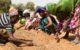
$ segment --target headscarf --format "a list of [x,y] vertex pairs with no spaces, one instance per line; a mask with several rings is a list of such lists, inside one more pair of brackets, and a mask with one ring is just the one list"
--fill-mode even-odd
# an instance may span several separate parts
[[10,7],[9,12],[10,17],[11,16],[18,15],[18,9],[17,9],[14,7]]

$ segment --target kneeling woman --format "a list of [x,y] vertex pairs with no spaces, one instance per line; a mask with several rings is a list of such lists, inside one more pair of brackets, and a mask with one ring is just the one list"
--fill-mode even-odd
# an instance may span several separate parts
[[39,28],[40,29],[43,31],[47,32],[48,33],[53,33],[54,31],[54,27],[56,27],[51,18],[50,15],[49,16],[43,8],[38,8],[36,11],[36,13],[39,13],[41,17],[39,25],[40,25]]

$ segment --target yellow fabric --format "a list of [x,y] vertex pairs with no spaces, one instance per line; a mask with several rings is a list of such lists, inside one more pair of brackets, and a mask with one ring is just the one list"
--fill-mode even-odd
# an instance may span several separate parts
[[8,37],[6,29],[0,29],[0,35],[5,36],[3,37]]

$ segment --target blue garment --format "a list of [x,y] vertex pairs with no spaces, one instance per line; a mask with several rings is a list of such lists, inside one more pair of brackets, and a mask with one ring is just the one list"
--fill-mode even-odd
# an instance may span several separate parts
[[38,7],[35,12],[37,13],[38,11],[38,13],[46,11],[43,9],[45,8],[39,7]]
[[40,21],[40,29],[43,31],[47,32],[52,33],[54,29],[55,26],[56,28],[56,26],[53,22],[53,25],[49,28],[44,28],[44,26],[48,25],[49,21],[48,23],[48,18],[47,17],[45,18],[41,18]]

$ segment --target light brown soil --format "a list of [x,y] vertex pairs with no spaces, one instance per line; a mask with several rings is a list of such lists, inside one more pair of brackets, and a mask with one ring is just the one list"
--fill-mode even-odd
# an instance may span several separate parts
[[[21,47],[19,47],[9,42],[4,45],[6,46],[0,46],[0,50],[80,50],[80,45],[76,45],[68,40],[64,39],[60,39],[62,40],[58,43],[56,41],[54,37],[49,35],[46,33],[39,31],[32,30],[28,31],[23,29],[25,28],[20,28],[22,29],[16,30],[16,32],[14,34],[15,37],[20,39],[33,40],[33,43],[37,46],[24,46],[24,45]],[[21,45],[22,45],[22,44],[21,43]]]

